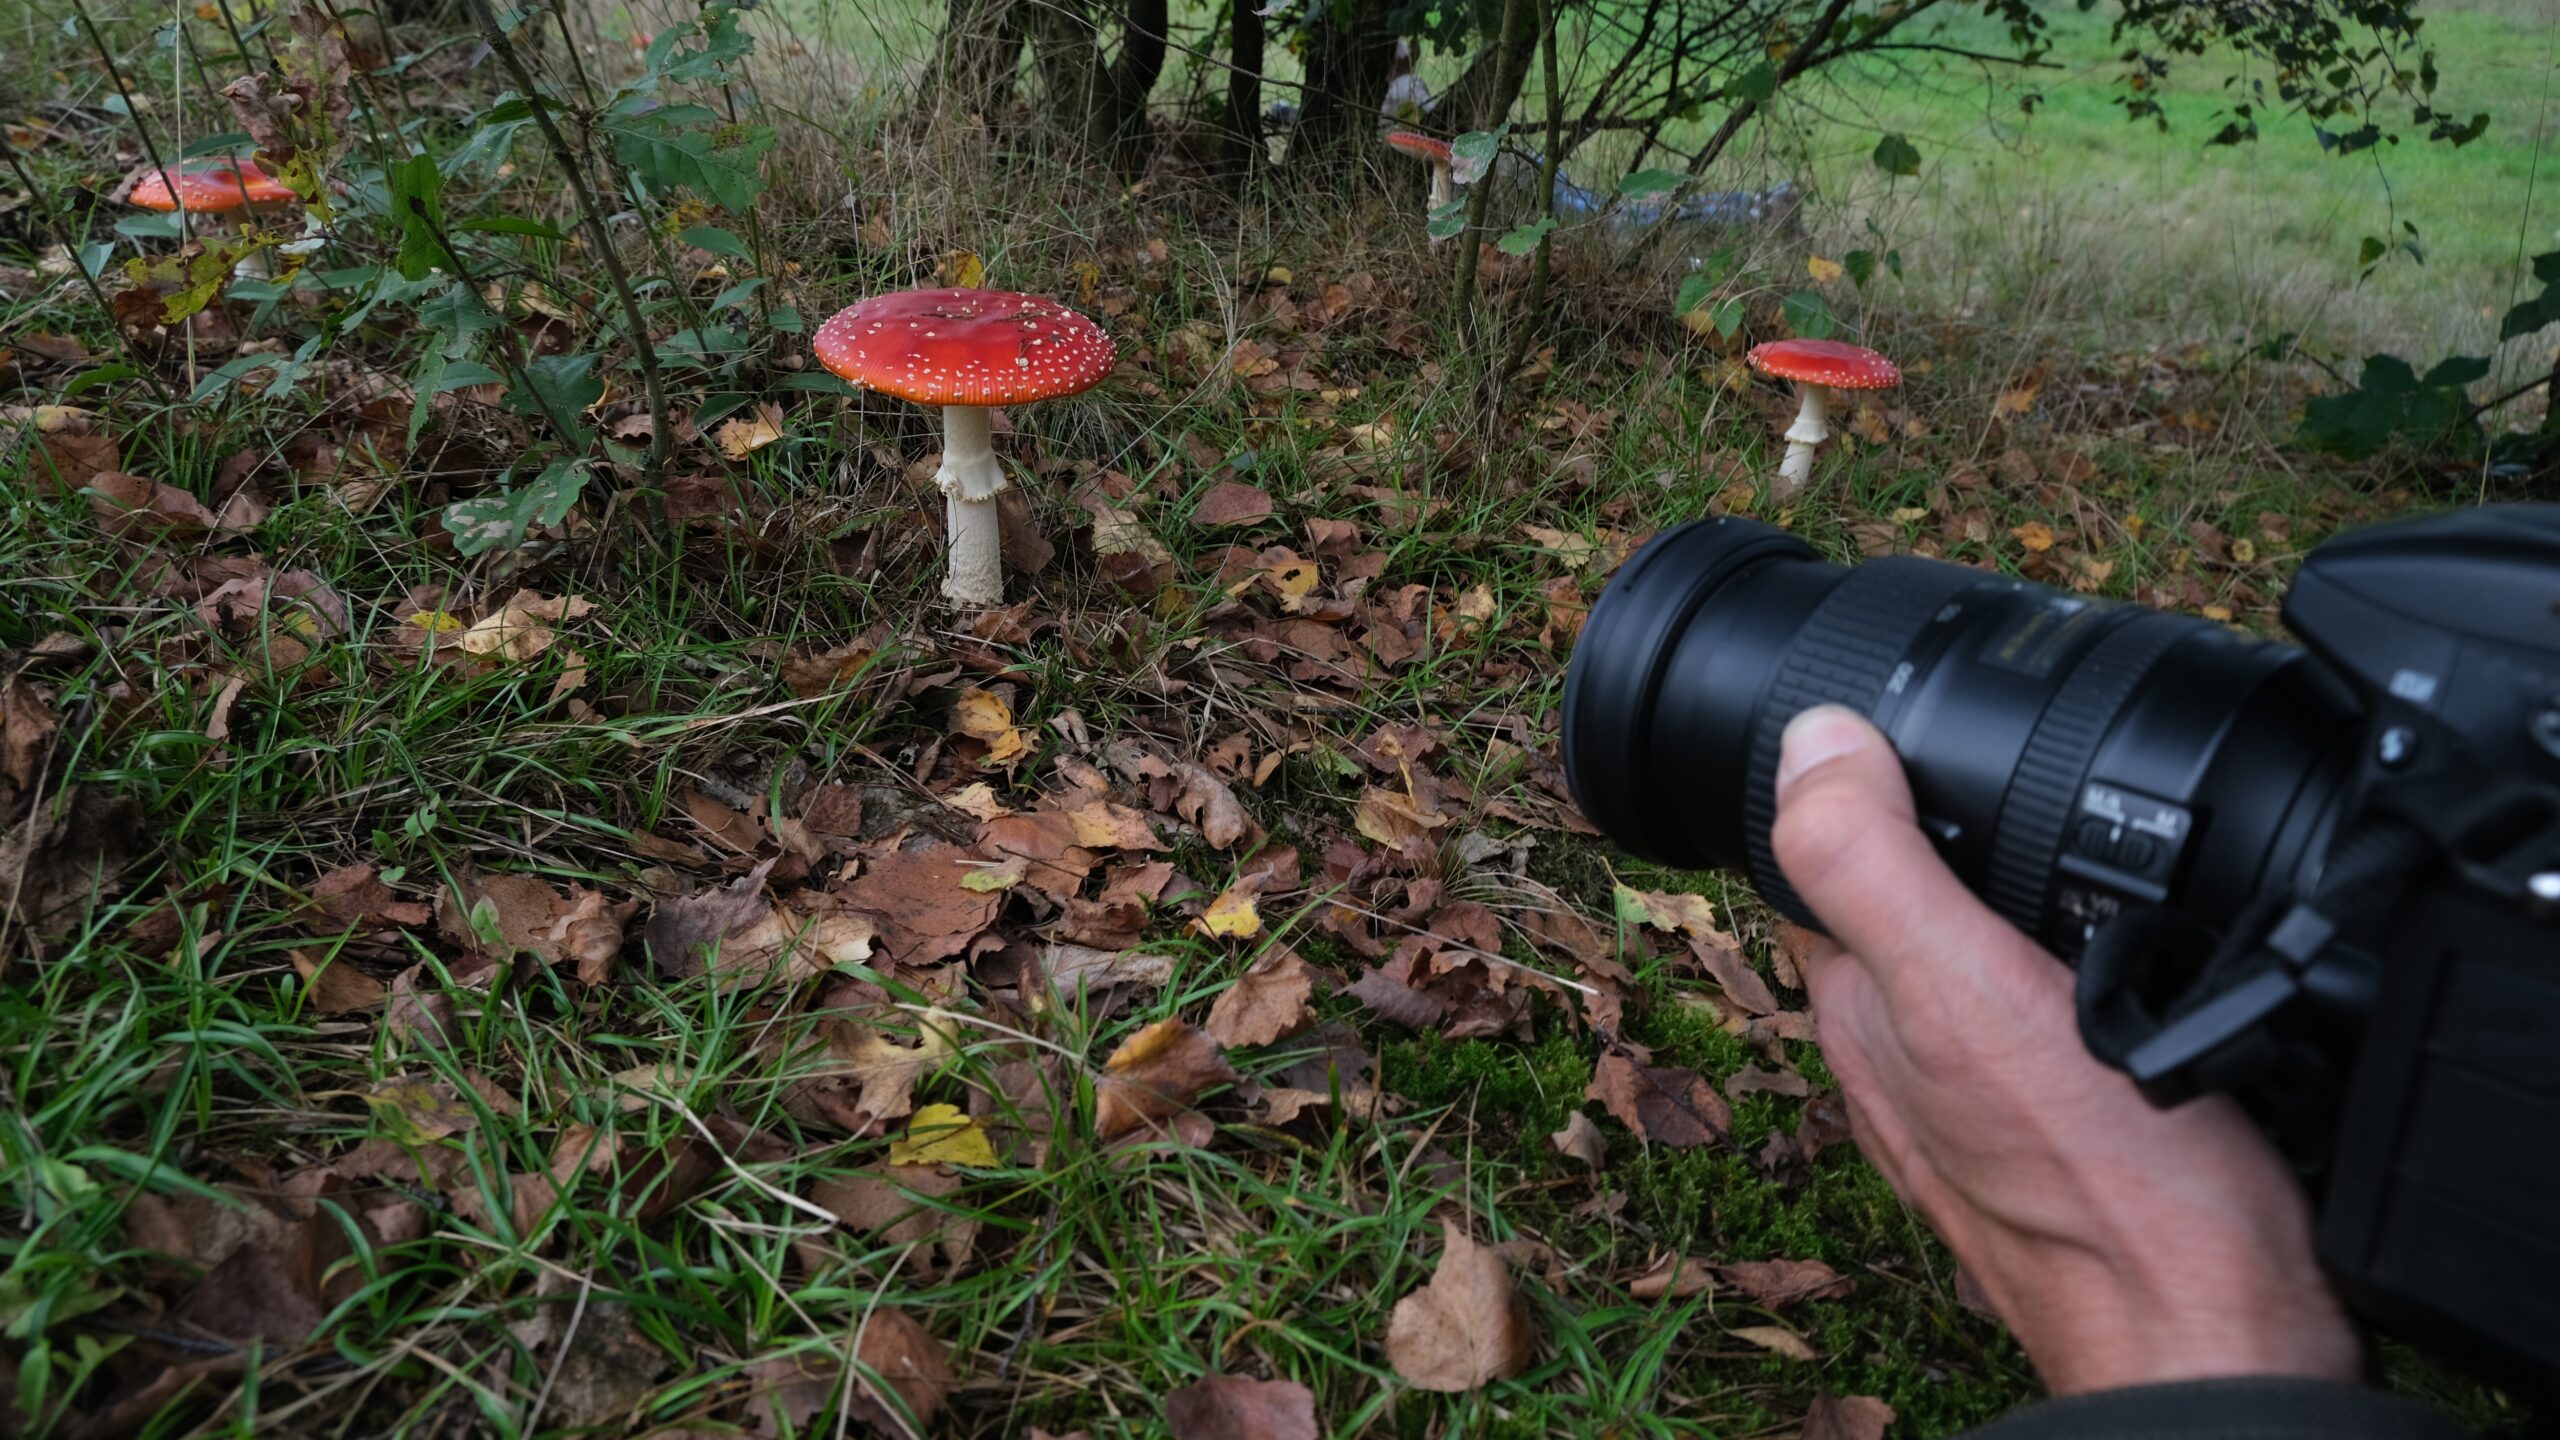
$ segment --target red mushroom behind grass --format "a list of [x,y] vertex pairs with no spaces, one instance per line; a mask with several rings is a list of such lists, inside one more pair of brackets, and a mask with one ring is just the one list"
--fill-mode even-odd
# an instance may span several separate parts
[[[147,173],[133,185],[127,199],[138,207],[165,213],[180,210],[195,214],[212,214],[294,203],[299,199],[293,190],[263,172],[254,162],[225,160],[178,171],[157,170]],[[242,258],[233,273],[242,278],[266,278],[268,271],[262,250]]]
[[1842,342],[1813,339],[1792,339],[1765,343],[1747,352],[1748,364],[1760,373],[1795,383],[1801,399],[1799,411],[1785,435],[1788,445],[1774,498],[1790,497],[1810,476],[1816,446],[1829,437],[1826,406],[1829,390],[1881,390],[1899,385],[1900,371],[1887,357],[1875,351]]
[[945,441],[936,483],[945,495],[950,564],[943,591],[955,605],[983,609],[1002,601],[1001,531],[997,495],[1008,485],[1005,470],[993,451],[990,408],[1077,394],[1104,379],[1114,365],[1113,343],[1093,320],[1052,300],[1016,292],[942,287],[867,298],[829,318],[816,333],[813,350],[828,370],[857,385],[944,411]]
[[1385,143],[1393,148],[1431,163],[1431,185],[1426,214],[1437,210],[1455,198],[1452,168],[1453,151],[1450,142],[1412,132],[1392,131],[1384,137]]

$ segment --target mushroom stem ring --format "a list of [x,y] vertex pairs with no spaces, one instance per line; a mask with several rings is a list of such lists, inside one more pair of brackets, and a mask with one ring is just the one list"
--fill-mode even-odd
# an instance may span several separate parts
[[1793,422],[1784,434],[1787,448],[1779,473],[1780,495],[1791,494],[1810,478],[1817,447],[1831,436],[1828,426],[1827,386],[1799,381],[1800,407]]

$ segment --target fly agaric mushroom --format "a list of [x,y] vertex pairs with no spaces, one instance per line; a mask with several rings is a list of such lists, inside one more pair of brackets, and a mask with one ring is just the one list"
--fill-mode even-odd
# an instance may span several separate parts
[[1456,198],[1452,170],[1452,147],[1450,142],[1408,131],[1393,131],[1384,136],[1385,143],[1391,147],[1429,162],[1432,168],[1428,207],[1433,212]]
[[818,329],[812,346],[822,365],[849,382],[915,403],[942,407],[945,430],[943,457],[934,481],[946,497],[950,566],[943,593],[960,607],[991,607],[1002,600],[1001,535],[997,497],[1008,481],[992,447],[991,408],[1076,394],[1100,382],[1114,365],[1114,344],[1093,320],[1052,300],[1018,292],[942,287],[893,293],[867,299],[837,313]]
[[1784,437],[1789,445],[1780,470],[1777,495],[1782,498],[1793,493],[1809,477],[1816,447],[1829,436],[1826,407],[1828,390],[1881,390],[1900,384],[1900,370],[1881,353],[1842,342],[1814,339],[1792,339],[1761,344],[1748,351],[1748,364],[1759,373],[1794,382],[1801,398],[1799,411]]
[[[135,206],[165,213],[179,210],[204,214],[297,202],[296,193],[249,161],[221,161],[191,170],[182,169],[175,174],[159,169],[144,175],[131,189],[128,198]],[[254,252],[240,260],[233,273],[240,278],[265,278],[268,273],[263,252]]]
[[294,202],[296,193],[249,161],[225,161],[172,175],[166,171],[154,171],[143,176],[133,187],[129,197],[136,206],[163,212],[184,209],[193,212],[221,212],[248,206]]

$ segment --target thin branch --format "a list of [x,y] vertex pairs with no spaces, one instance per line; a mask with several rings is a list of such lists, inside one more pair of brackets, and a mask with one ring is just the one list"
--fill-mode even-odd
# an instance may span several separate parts
[[647,324],[578,158],[557,126],[535,80],[497,20],[487,0],[467,0],[485,42],[509,70],[579,205],[579,223],[611,280],[627,324],[642,372],[652,423],[652,438],[643,467],[643,479],[651,490],[662,485],[672,429],[663,383]]

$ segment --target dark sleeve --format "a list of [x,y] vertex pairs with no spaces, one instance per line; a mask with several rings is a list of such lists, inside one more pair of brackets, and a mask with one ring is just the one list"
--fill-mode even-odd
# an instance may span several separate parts
[[2371,1388],[2338,1382],[2274,1378],[2237,1378],[2124,1388],[2039,1402],[1968,1433],[1965,1440],[2470,1440],[2469,1433],[2441,1412],[2416,1401]]

